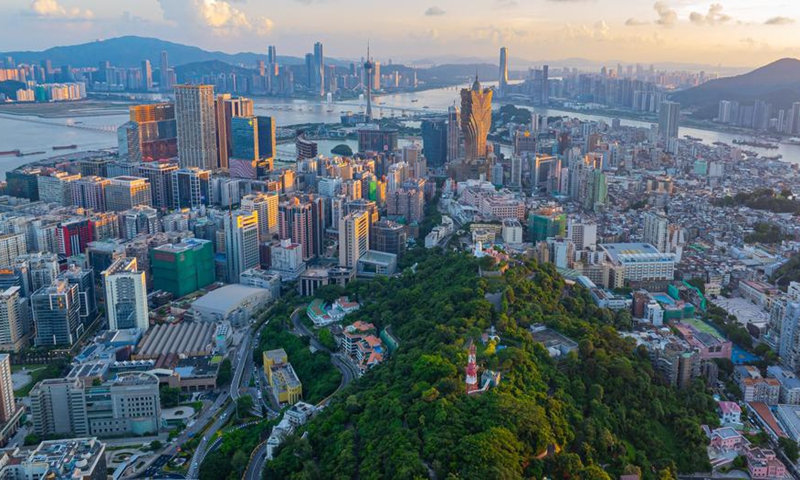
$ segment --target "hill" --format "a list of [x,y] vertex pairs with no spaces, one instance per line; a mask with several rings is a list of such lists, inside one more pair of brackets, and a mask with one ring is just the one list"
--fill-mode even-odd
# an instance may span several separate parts
[[777,109],[785,109],[790,108],[793,102],[800,101],[800,60],[789,58],[784,58],[742,75],[717,79],[692,88],[673,94],[671,98],[681,103],[683,107],[695,111],[695,117],[703,119],[716,117],[718,106],[720,100],[734,100],[744,104],[751,104],[756,100],[762,100],[773,105]]
[[[170,64],[174,66],[190,63],[215,60],[233,64],[254,65],[257,60],[267,60],[266,54],[247,52],[232,54],[216,51],[207,51],[200,48],[153,38],[133,36],[125,36],[76,45],[55,47],[42,51],[27,51],[3,52],[2,56],[11,56],[19,63],[36,63],[49,58],[54,66],[69,65],[76,67],[96,66],[100,62],[108,60],[115,66],[138,67],[144,59],[149,59],[157,69],[162,51],[168,51]],[[296,57],[278,55],[278,62],[285,65],[303,64],[304,60]]]
[[[274,460],[266,464],[265,478],[300,479],[388,478],[403,479],[424,478],[457,479],[565,478],[603,480],[619,477],[622,473],[640,472],[644,480],[675,478],[677,472],[707,471],[709,467],[700,423],[717,424],[713,400],[699,380],[683,391],[666,386],[655,372],[646,353],[636,349],[634,342],[621,338],[616,329],[631,328],[631,317],[595,307],[587,290],[568,287],[552,266],[529,262],[511,267],[503,276],[490,281],[477,276],[479,261],[468,255],[418,249],[407,253],[403,263],[416,265],[395,278],[376,278],[372,283],[352,282],[343,291],[363,304],[360,310],[348,316],[348,323],[357,320],[372,322],[380,329],[388,327],[399,342],[399,349],[387,360],[344,389],[321,414],[285,441]],[[501,384],[479,395],[466,395],[463,387],[468,343],[476,342],[479,368],[502,372]],[[528,327],[541,322],[578,342],[578,349],[557,362],[542,345],[534,341]],[[494,325],[501,342],[480,343],[481,334]],[[484,295],[499,291],[502,295],[501,307],[496,311]]]

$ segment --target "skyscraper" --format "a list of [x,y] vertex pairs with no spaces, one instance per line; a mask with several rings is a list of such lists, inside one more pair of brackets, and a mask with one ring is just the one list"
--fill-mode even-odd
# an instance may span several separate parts
[[147,299],[145,272],[138,271],[136,258],[125,258],[117,259],[102,273],[109,330],[116,330],[134,328],[145,330],[149,329],[149,313]]
[[177,125],[179,162],[181,167],[198,167],[206,169],[214,169],[217,165],[217,149],[216,128],[214,104],[214,88],[210,85],[177,85],[175,89],[175,110]]
[[12,351],[17,352],[25,345],[24,338],[25,334],[24,330],[22,306],[21,294],[22,290],[20,286],[14,286],[0,290],[0,347],[4,351]]
[[265,159],[274,158],[276,154],[276,125],[274,117],[262,116],[256,117],[258,130],[258,157],[261,159]]
[[455,106],[448,107],[447,134],[447,161],[448,163],[456,161],[460,158],[461,148],[461,121],[459,108]]
[[271,64],[276,64],[277,62],[276,46],[272,45],[268,47],[268,63]]
[[149,60],[144,60],[142,63],[142,89],[148,91],[153,88],[152,75],[152,68]]
[[80,321],[79,314],[78,286],[70,283],[65,279],[57,279],[50,285],[44,286],[35,292],[31,297],[31,307],[36,328],[35,345],[39,347],[50,346],[71,346],[77,341],[83,331],[83,325]]
[[234,142],[233,139],[232,124],[233,118],[240,117],[253,117],[253,100],[243,97],[233,97],[229,94],[220,94],[216,96],[214,104],[215,111],[216,137],[217,150],[218,154],[217,161],[218,168],[228,168],[229,157],[233,155]]
[[339,266],[355,269],[359,258],[366,253],[369,248],[369,213],[364,211],[350,213],[339,220]]
[[504,99],[507,95],[508,83],[508,51],[507,47],[501,47],[500,51],[499,72],[499,97]]
[[129,108],[129,122],[121,126],[118,131],[118,137],[121,157],[127,156],[128,161],[134,163],[146,162],[169,159],[177,156],[177,132],[174,103],[163,103],[136,105]]
[[288,201],[279,204],[279,234],[281,239],[290,239],[295,243],[302,244],[303,257],[303,261],[313,258],[315,254],[314,249],[315,239],[312,206],[310,202],[302,202],[296,197]]
[[159,86],[161,91],[168,91],[172,86],[170,81],[170,77],[168,55],[167,51],[162,51],[161,54],[160,66],[159,79]]
[[105,193],[105,188],[112,182],[108,179],[97,176],[84,176],[82,178],[70,183],[72,196],[72,204],[75,206],[96,211],[97,212],[102,212],[106,210]]
[[258,213],[238,210],[228,214],[224,218],[225,248],[227,267],[228,283],[237,283],[241,272],[258,266],[260,260],[258,226]]
[[151,186],[147,179],[141,177],[123,176],[111,178],[109,184],[105,187],[106,203],[106,208],[110,211],[124,211],[139,205],[152,205]]
[[461,128],[464,140],[465,158],[466,163],[473,163],[480,159],[487,158],[487,137],[491,126],[492,102],[492,89],[482,89],[477,77],[471,89],[461,89]]
[[323,46],[321,42],[316,42],[314,46],[313,63],[314,86],[321,97],[326,92],[325,77],[325,66],[324,61]]
[[443,167],[447,161],[448,153],[448,129],[445,120],[423,120],[421,126],[423,142],[423,147],[425,158],[429,166],[434,168]]
[[665,101],[660,104],[659,115],[659,133],[662,138],[666,140],[677,138],[679,134],[679,127],[680,105],[678,102]]
[[87,325],[97,317],[98,310],[95,292],[94,275],[92,269],[85,269],[75,265],[71,265],[68,269],[59,274],[59,278],[65,279],[71,284],[78,285],[79,313],[80,320]]
[[666,253],[669,231],[668,229],[669,225],[667,217],[662,213],[650,211],[644,214],[643,237],[643,241],[653,245],[660,253]]
[[173,163],[163,163],[151,162],[139,165],[138,170],[139,176],[148,180],[150,185],[151,198],[152,206],[164,210],[171,208],[172,204],[172,172],[178,170],[178,166]]
[[259,143],[258,124],[254,116],[248,117],[235,117],[231,119],[231,137],[233,141],[232,149],[233,153],[231,157],[244,160],[254,161],[259,158]]
[[13,384],[11,373],[11,368],[10,355],[6,354],[0,354],[0,423],[5,424],[12,418],[17,411],[15,400]]

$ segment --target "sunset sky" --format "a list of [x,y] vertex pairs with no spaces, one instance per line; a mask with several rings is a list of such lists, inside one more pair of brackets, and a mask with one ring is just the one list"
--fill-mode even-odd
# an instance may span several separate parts
[[555,60],[572,57],[627,62],[690,62],[736,66],[756,66],[784,56],[800,57],[800,2],[787,0],[723,0],[716,2],[677,0],[515,0],[246,0],[1,0],[0,11],[0,51],[38,49],[124,35],[151,36],[214,50],[263,52],[273,43],[283,55],[301,55],[310,50],[314,41],[323,41],[328,56],[347,58],[360,57],[368,38],[378,57],[405,60],[444,55],[494,57],[501,45],[509,46],[512,57],[533,60]]

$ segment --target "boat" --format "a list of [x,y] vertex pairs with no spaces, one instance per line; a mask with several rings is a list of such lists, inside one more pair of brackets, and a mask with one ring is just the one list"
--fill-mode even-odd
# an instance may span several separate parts
[[78,145],[74,144],[70,144],[72,145],[54,146],[52,148],[54,151],[61,150],[76,149]]
[[684,138],[691,141],[702,141],[702,139],[697,137],[694,137],[690,135],[684,135]]
[[16,155],[17,157],[21,157],[35,155],[44,154],[47,152],[43,151],[37,151],[35,152],[18,152]]
[[743,145],[757,148],[772,149],[779,149],[778,145],[771,143],[754,140],[735,139],[731,142],[736,145]]
[[0,156],[11,155],[18,155],[20,152],[20,150],[16,149],[17,150],[1,151],[0,152]]
[[418,102],[420,100],[416,99],[412,99],[411,102],[414,103]]

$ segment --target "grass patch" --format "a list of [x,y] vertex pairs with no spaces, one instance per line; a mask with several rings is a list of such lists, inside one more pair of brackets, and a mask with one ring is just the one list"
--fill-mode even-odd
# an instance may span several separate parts
[[52,378],[58,378],[62,376],[64,369],[64,365],[59,363],[52,364],[38,364],[16,365],[12,365],[12,373],[18,373],[24,370],[31,376],[32,381],[24,387],[14,391],[15,397],[24,397],[28,395],[32,389],[39,381]]

